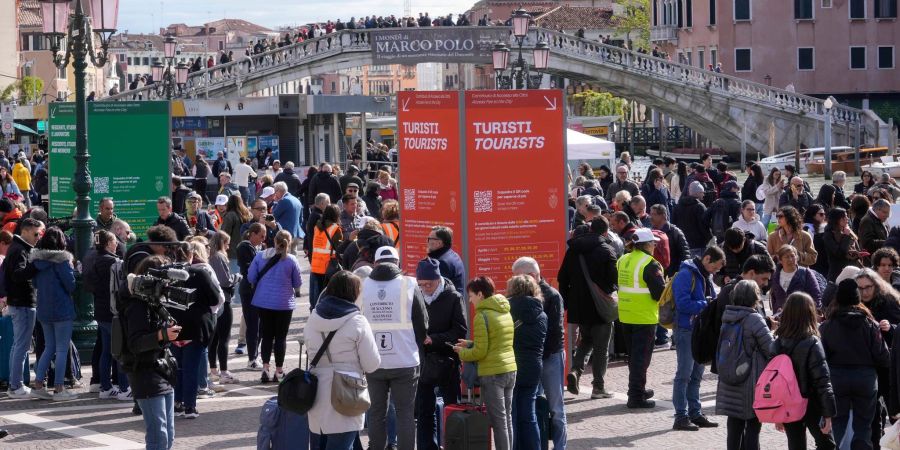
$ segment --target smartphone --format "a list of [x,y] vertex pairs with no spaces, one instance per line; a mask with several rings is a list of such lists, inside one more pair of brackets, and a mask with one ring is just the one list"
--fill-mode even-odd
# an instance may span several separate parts
[[871,254],[870,252],[863,250],[862,250],[858,252],[859,259],[860,258],[866,258],[870,256]]

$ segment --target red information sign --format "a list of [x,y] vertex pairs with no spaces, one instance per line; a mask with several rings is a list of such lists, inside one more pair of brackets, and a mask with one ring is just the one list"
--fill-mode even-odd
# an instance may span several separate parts
[[514,261],[523,256],[531,256],[537,260],[545,277],[553,283],[565,249],[566,214],[565,173],[564,108],[561,90],[517,90],[513,91],[469,91],[465,93],[466,172],[468,205],[469,276],[483,275],[491,277],[499,289],[504,289]]
[[449,227],[456,233],[452,248],[462,256],[462,199],[460,187],[460,151],[459,96],[457,91],[403,91],[398,94],[397,123],[399,139],[398,144],[399,167],[402,168],[400,191],[401,225],[401,248],[402,270],[414,275],[417,262],[427,255],[427,238],[433,226],[440,225]]

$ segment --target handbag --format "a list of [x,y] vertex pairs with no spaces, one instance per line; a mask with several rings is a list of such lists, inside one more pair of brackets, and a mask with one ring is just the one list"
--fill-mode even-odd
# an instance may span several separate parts
[[[462,373],[461,377],[468,389],[474,389],[475,387],[480,385],[477,366],[477,362],[465,362],[463,365]],[[482,312],[482,316],[484,320],[486,332],[489,334],[488,321],[486,314]]]
[[588,271],[586,262],[583,255],[579,255],[579,260],[583,275],[590,292],[595,309],[600,318],[606,322],[610,323],[618,319],[618,299],[602,290],[591,278]]
[[330,258],[328,264],[326,268],[325,275],[326,280],[330,280],[337,272],[344,270],[339,260],[341,255],[336,253],[336,247],[334,243],[331,234],[330,236],[326,230],[325,232],[326,237],[331,245],[331,249]]
[[890,450],[900,450],[900,421],[895,422],[895,423],[884,428],[884,434],[881,438],[879,443],[882,448]]
[[276,253],[269,260],[260,272],[259,276],[256,283],[250,285],[250,301],[252,302],[257,287],[263,278],[266,273],[280,260],[281,256],[280,254]]
[[[346,416],[358,416],[366,412],[371,405],[370,397],[367,388],[367,382],[365,375],[359,376],[349,373],[339,371],[333,368],[333,373],[331,389],[331,406],[339,413]],[[330,351],[326,350],[326,356],[331,363]]]
[[452,371],[457,370],[456,362],[452,357],[436,352],[427,352],[425,356],[422,366],[421,374],[419,378],[419,383],[428,385],[441,386],[445,384],[449,379]]
[[318,378],[309,370],[316,366],[328,347],[336,332],[336,330],[329,333],[325,338],[321,347],[317,352],[312,361],[308,362],[306,370],[298,368],[293,370],[287,374],[278,387],[278,406],[287,410],[301,415],[305,414],[312,408],[315,403],[318,385]]

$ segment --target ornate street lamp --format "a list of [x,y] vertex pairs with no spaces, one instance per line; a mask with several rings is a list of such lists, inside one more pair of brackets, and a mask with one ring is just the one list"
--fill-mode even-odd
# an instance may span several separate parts
[[[530,74],[528,65],[523,57],[523,45],[531,24],[532,16],[523,9],[519,8],[513,12],[510,20],[512,25],[512,34],[516,40],[518,55],[510,68],[511,72],[509,76],[504,76],[503,72],[508,68],[510,48],[504,43],[499,43],[495,45],[492,51],[493,64],[496,74],[497,89],[520,89],[537,88],[540,84],[540,74],[533,80]],[[546,43],[542,41],[536,44],[533,50],[533,67],[540,70],[546,69],[549,63],[550,49]]]
[[536,69],[543,70],[547,68],[549,63],[550,47],[544,42],[542,41],[537,44],[533,50],[533,56],[534,66]]
[[[72,61],[75,79],[76,165],[73,182],[73,188],[76,194],[76,210],[73,225],[75,241],[75,256],[81,262],[92,243],[92,233],[94,222],[90,214],[90,195],[92,184],[90,172],[86,118],[87,107],[85,82],[88,57],[95,67],[103,67],[108,59],[108,49],[111,37],[116,31],[119,0],[91,0],[91,16],[85,15],[81,0],[75,0],[72,10],[72,0],[40,0],[43,19],[43,32],[50,42],[50,49],[54,56],[54,63],[61,71]],[[95,341],[96,323],[93,319],[93,299],[82,287],[79,278],[78,288],[74,294],[77,314],[73,339],[80,350],[85,351],[92,349]],[[100,45],[96,51],[93,36],[96,32]]]
[[824,138],[824,176],[826,180],[832,179],[832,116],[831,111],[835,104],[835,102],[830,95],[823,103],[823,107],[825,115]]
[[175,72],[174,63],[176,52],[177,42],[175,38],[171,36],[167,36],[163,44],[165,65],[160,62],[156,62],[151,69],[151,73],[155,88],[158,97],[164,97],[171,100],[174,94],[176,89],[183,87],[183,82],[176,81],[177,75]]

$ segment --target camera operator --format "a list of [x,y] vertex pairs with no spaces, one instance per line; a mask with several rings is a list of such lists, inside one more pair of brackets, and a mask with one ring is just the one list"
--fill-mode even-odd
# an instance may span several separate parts
[[190,419],[200,417],[196,407],[197,394],[200,384],[199,373],[205,370],[207,359],[207,348],[215,331],[216,316],[219,306],[224,304],[224,295],[212,269],[206,262],[208,255],[200,255],[199,264],[193,265],[197,248],[206,249],[201,245],[196,247],[190,243],[185,243],[175,249],[176,262],[189,265],[183,269],[189,273],[189,278],[185,281],[178,283],[179,288],[194,289],[193,302],[186,310],[172,310],[172,315],[183,328],[173,352],[178,362],[178,380],[175,393],[176,413]]
[[[133,295],[128,295],[123,298],[120,316],[123,322],[125,343],[122,360],[134,397],[141,409],[146,429],[145,436],[147,449],[172,448],[174,440],[174,396],[173,387],[176,377],[175,361],[168,349],[169,343],[178,337],[182,327],[174,324],[165,308],[158,302],[151,302]],[[157,255],[152,255],[144,258],[133,272],[137,275],[146,275],[150,269],[159,268],[171,262],[167,258]]]
[[251,212],[252,216],[252,220],[240,226],[240,235],[244,236],[249,229],[251,224],[255,223],[259,223],[265,226],[266,232],[265,244],[268,249],[274,246],[274,238],[278,231],[282,230],[281,225],[276,222],[274,215],[267,213],[267,203],[261,199],[257,199],[252,204]]

